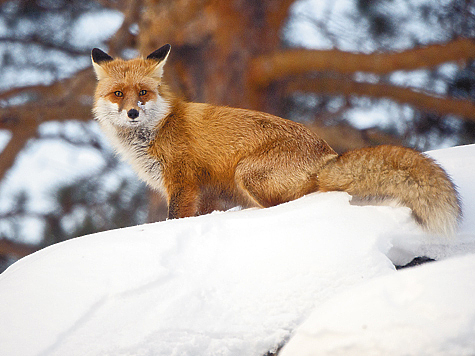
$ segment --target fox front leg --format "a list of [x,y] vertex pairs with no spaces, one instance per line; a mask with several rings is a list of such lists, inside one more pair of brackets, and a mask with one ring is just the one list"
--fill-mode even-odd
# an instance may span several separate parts
[[168,201],[168,215],[167,219],[172,219],[195,216],[197,212],[198,198],[198,189],[194,187],[188,186],[182,186],[174,189],[170,195]]

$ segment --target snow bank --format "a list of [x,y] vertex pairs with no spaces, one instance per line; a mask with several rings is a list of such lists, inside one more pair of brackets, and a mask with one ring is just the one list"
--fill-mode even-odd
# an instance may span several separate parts
[[475,354],[475,253],[470,255],[430,264],[375,279],[351,289],[320,305],[297,331],[295,335],[281,352],[280,356],[341,355],[389,356],[393,355],[436,356],[458,356]]
[[[409,209],[380,206],[353,206],[347,193],[312,194],[296,201],[268,209],[235,211],[128,228],[83,237],[49,247],[17,262],[0,276],[0,342],[2,355],[262,355],[290,338],[298,330],[284,350],[286,355],[302,355],[323,337],[328,347],[334,347],[331,341],[350,348],[345,351],[373,350],[371,344],[393,351],[407,333],[395,332],[392,340],[383,330],[410,330],[415,324],[419,330],[449,316],[448,328],[426,332],[425,343],[445,345],[449,351],[475,349],[466,333],[472,332],[475,324],[475,309],[467,304],[467,296],[473,293],[475,279],[473,257],[462,257],[396,273],[392,261],[402,261],[418,255],[421,251],[441,259],[475,251],[475,194],[470,182],[475,172],[475,145],[433,153],[454,177],[466,202],[465,209],[466,219],[457,238],[450,241],[425,236],[411,219]],[[368,332],[377,329],[365,339],[354,336],[363,324]],[[367,319],[358,310],[369,306],[374,307]],[[446,288],[453,292],[441,298],[440,291]],[[349,309],[353,296],[360,307]],[[429,309],[419,309],[425,300]],[[396,317],[387,319],[385,312]],[[433,316],[426,310],[436,310]],[[310,319],[297,329],[310,315]]]

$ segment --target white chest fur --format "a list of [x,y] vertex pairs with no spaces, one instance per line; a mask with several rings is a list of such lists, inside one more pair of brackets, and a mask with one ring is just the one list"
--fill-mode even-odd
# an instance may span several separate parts
[[135,128],[118,130],[111,126],[102,124],[103,130],[114,147],[117,151],[133,168],[141,179],[155,189],[162,190],[162,167],[161,162],[148,153],[149,146],[155,135],[153,131],[146,128]]

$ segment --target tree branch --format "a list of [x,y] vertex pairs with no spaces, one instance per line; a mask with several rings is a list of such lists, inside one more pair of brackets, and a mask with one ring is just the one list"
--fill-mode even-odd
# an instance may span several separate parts
[[0,241],[0,255],[9,256],[20,258],[24,257],[38,250],[38,247],[28,244],[21,243],[1,238]]
[[18,129],[12,130],[12,136],[10,140],[6,146],[3,150],[0,155],[0,180],[4,178],[5,173],[12,167],[18,154],[24,147],[29,139],[35,135],[36,131],[36,126],[34,130],[29,128],[32,128],[27,126],[23,129]]
[[336,95],[350,95],[365,96],[377,98],[388,98],[401,103],[407,103],[424,111],[431,112],[436,112],[442,115],[453,114],[475,122],[475,106],[470,100],[461,100],[432,94],[428,94],[421,91],[384,84],[361,83],[341,78],[320,77],[311,79],[306,78],[302,79],[298,79],[289,83],[286,89],[288,93],[298,91],[329,94]]
[[249,77],[251,84],[257,88],[264,88],[274,81],[293,75],[299,75],[314,71],[334,71],[340,73],[350,74],[356,72],[369,72],[379,74],[386,74],[398,70],[412,70],[429,67],[433,67],[451,61],[468,60],[475,57],[475,42],[470,39],[461,38],[445,44],[435,44],[399,52],[366,54],[345,52],[338,50],[307,50],[303,49],[289,50],[261,56],[253,59],[250,64]]
[[378,129],[374,128],[363,130],[356,129],[348,124],[341,123],[336,125],[327,126],[316,123],[305,125],[316,133],[322,138],[338,153],[342,153],[352,149],[385,144],[402,145],[401,140],[400,140],[393,136],[382,132]]
[[23,94],[33,96],[35,100],[19,106],[8,106],[0,109],[0,129],[7,129],[13,134],[6,147],[0,154],[0,181],[14,162],[16,157],[28,140],[35,136],[38,128],[42,123],[50,121],[64,121],[74,119],[82,121],[87,121],[91,119],[92,94],[95,82],[92,70],[89,68],[77,73],[71,78],[45,86],[40,85],[31,87],[17,88],[0,94],[0,98],[6,101],[10,98]]
[[88,51],[76,49],[70,46],[66,45],[57,45],[53,43],[46,42],[38,36],[34,36],[26,38],[22,38],[8,37],[2,36],[4,37],[0,37],[0,42],[4,42],[19,43],[25,45],[35,45],[40,46],[46,49],[56,50],[72,55],[84,55],[88,53]]

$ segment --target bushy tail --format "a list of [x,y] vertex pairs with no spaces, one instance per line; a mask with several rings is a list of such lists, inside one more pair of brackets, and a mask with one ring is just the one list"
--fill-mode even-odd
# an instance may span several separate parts
[[352,195],[365,199],[394,199],[412,209],[413,217],[428,232],[445,235],[453,235],[461,218],[461,204],[455,187],[445,171],[433,160],[425,155],[411,149],[394,146],[380,146],[350,151],[330,161],[319,174],[319,191],[345,191]]

